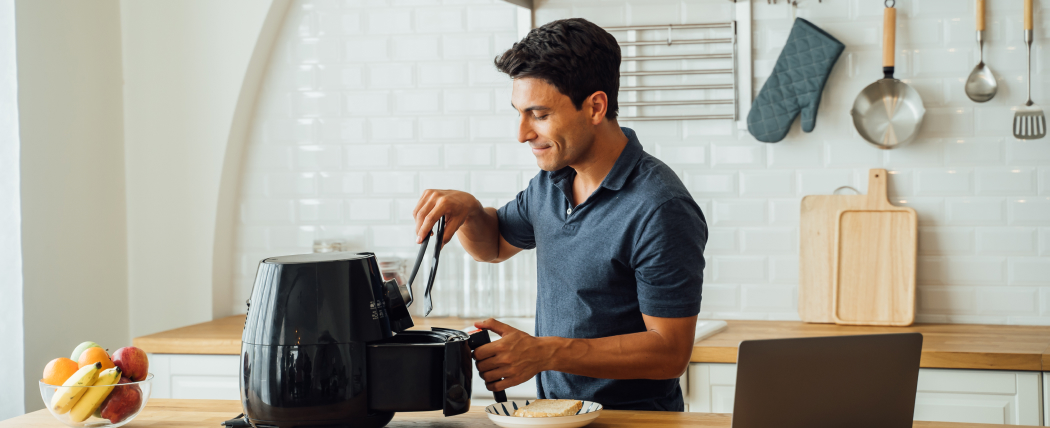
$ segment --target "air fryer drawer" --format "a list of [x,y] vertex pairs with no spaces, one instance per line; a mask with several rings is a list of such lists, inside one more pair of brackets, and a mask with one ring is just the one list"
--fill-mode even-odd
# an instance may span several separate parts
[[469,406],[471,371],[471,362],[469,348],[465,340],[466,335],[460,332],[406,331],[393,337],[366,346],[369,409],[373,411],[421,411],[444,410],[447,415],[458,414],[466,411]]

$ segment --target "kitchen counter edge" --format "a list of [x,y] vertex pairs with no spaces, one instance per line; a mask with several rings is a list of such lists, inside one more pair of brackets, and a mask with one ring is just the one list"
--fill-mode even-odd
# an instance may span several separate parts
[[[908,327],[881,327],[839,326],[827,324],[809,324],[796,321],[751,321],[729,320],[726,330],[701,341],[694,346],[690,362],[707,363],[735,363],[739,343],[743,340],[914,332],[924,334],[924,345],[920,366],[926,368],[1013,370],[1024,371],[1050,371],[1050,327],[960,324],[918,324]],[[135,338],[133,344],[149,353],[170,354],[233,355],[240,354],[244,315],[236,315]],[[416,329],[437,326],[453,328],[464,328],[471,325],[471,320],[459,318],[426,318]]]

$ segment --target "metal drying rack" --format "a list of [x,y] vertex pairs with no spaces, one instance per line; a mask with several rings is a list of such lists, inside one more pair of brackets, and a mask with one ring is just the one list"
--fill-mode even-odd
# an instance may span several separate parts
[[[728,59],[732,62],[731,68],[645,71],[624,71],[619,74],[624,77],[643,76],[669,76],[726,74],[732,77],[731,83],[664,85],[657,86],[629,85],[620,87],[620,92],[670,91],[731,89],[734,95],[731,99],[707,99],[652,101],[621,101],[618,106],[625,107],[707,105],[732,105],[732,113],[662,116],[621,116],[623,120],[638,121],[726,119],[737,120],[737,94],[736,21],[719,23],[690,24],[674,25],[655,25],[604,27],[608,32],[667,31],[667,40],[625,41],[619,43],[620,47],[701,44],[731,44],[730,53],[706,53],[671,55],[627,56],[622,57],[622,62],[689,60]],[[713,29],[726,28],[731,30],[731,36],[722,38],[678,39],[673,38],[674,30]],[[637,37],[627,37],[632,40]]]

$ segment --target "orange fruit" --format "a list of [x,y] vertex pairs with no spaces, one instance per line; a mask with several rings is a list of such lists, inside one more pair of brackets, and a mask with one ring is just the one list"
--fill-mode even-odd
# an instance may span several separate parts
[[115,366],[107,352],[103,348],[93,347],[85,350],[81,355],[78,362],[80,368],[90,364],[94,364],[97,362],[101,362],[101,367],[100,371],[115,367]]
[[78,363],[68,358],[56,358],[48,363],[45,367],[41,381],[47,384],[52,385],[60,386],[79,369]]

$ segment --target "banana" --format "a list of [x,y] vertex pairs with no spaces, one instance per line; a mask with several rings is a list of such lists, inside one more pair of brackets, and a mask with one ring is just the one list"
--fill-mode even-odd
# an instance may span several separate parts
[[99,374],[97,380],[92,384],[93,388],[82,388],[87,390],[71,409],[69,418],[73,422],[82,422],[92,415],[114,388],[113,386],[119,381],[121,375],[121,371],[119,367],[115,367],[103,371]]
[[82,367],[63,383],[62,387],[58,388],[53,396],[51,403],[51,409],[57,414],[64,414],[70,411],[73,406],[89,388],[82,387],[92,385],[96,380],[102,364],[98,362],[92,365],[86,365]]

